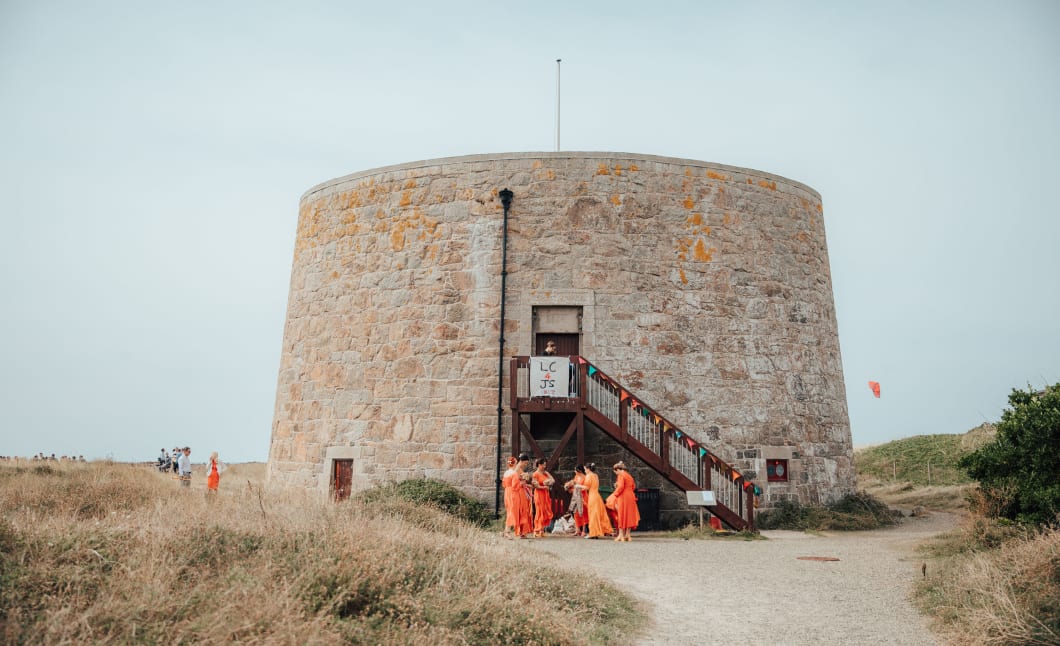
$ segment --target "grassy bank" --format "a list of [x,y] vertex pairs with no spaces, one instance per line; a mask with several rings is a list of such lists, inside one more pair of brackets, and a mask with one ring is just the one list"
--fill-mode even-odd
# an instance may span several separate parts
[[217,499],[206,500],[201,477],[192,491],[180,491],[172,479],[142,467],[91,463],[86,465],[0,467],[0,635],[5,643],[46,642],[218,642],[423,644],[516,642],[545,644],[604,643],[616,632],[633,631],[644,617],[629,598],[602,581],[561,571],[539,553],[530,553],[445,513],[389,496],[370,502],[327,504],[302,496],[272,496],[226,473]]
[[866,478],[876,481],[909,483],[915,486],[947,486],[968,484],[973,481],[965,472],[957,467],[957,461],[964,455],[973,451],[984,442],[992,439],[994,432],[993,425],[985,424],[964,434],[939,434],[914,436],[859,450],[855,454],[855,464],[859,479]]
[[990,519],[976,518],[961,529],[942,536],[920,547],[929,560],[928,575],[917,588],[917,601],[924,612],[934,617],[939,631],[951,642],[965,644],[1060,644],[1060,530],[1050,529],[1039,531],[1002,524]]

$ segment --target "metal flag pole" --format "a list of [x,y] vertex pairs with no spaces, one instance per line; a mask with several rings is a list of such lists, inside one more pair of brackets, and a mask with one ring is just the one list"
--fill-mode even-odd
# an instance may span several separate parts
[[557,66],[556,87],[556,151],[560,151],[560,77],[561,59],[556,59]]

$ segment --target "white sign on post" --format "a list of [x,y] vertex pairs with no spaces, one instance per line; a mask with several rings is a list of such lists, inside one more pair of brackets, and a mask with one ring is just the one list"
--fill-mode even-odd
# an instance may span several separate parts
[[530,397],[537,397],[549,396],[554,397],[569,397],[570,361],[568,357],[544,356],[530,358]]

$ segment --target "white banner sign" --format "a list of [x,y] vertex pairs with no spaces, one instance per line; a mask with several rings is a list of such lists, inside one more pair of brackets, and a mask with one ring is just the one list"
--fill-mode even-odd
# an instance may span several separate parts
[[565,398],[569,396],[570,361],[567,357],[542,356],[530,358],[530,397],[536,397],[548,396]]

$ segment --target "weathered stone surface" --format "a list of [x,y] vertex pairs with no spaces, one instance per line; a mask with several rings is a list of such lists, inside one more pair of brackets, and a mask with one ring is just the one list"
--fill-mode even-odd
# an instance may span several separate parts
[[[507,187],[515,193],[509,225],[505,355],[530,354],[533,306],[570,305],[583,307],[581,353],[740,470],[758,474],[767,506],[776,499],[824,500],[854,489],[852,452],[820,196],[802,184],[767,173],[696,161],[611,153],[514,153],[418,162],[353,174],[313,187],[301,200],[269,461],[270,485],[328,488],[328,451],[340,446],[355,456],[355,487],[408,477],[439,476],[488,501],[494,496],[502,214],[498,191]],[[780,446],[795,452],[788,484],[766,484],[765,460]],[[650,471],[637,469],[637,481],[662,488],[665,512],[680,515],[684,503]],[[605,440],[595,443],[603,465],[622,453]],[[510,417],[505,409],[503,437],[508,440]],[[506,373],[501,403],[509,402]]]

